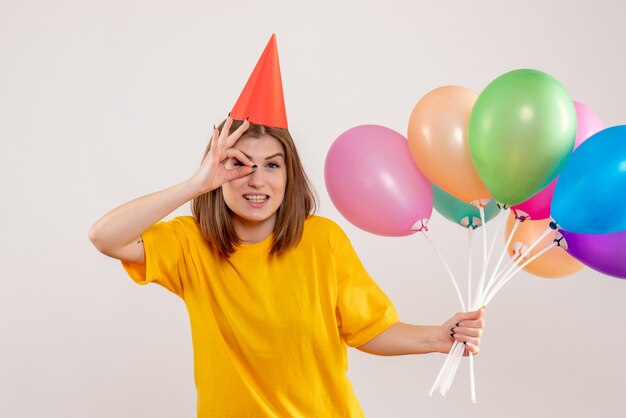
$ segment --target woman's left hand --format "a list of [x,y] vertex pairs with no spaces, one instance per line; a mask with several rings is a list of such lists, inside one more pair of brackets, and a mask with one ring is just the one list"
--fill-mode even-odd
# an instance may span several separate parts
[[441,352],[448,353],[450,350],[454,341],[466,344],[464,355],[472,354],[477,355],[480,350],[481,339],[485,324],[483,318],[485,308],[482,308],[476,311],[456,314],[440,326],[441,332]]

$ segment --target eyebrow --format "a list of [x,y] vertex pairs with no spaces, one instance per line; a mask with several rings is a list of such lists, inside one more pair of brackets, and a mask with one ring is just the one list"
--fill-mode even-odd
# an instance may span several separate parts
[[[283,158],[284,160],[284,156],[283,153],[279,153],[281,152],[274,154],[269,156],[265,158],[265,160],[269,160],[275,157],[279,156]],[[252,160],[252,157],[242,151],[242,152],[248,159]]]

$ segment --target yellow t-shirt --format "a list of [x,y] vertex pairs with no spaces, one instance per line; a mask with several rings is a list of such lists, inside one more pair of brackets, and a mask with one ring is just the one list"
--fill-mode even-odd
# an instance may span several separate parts
[[242,244],[228,260],[222,259],[210,249],[194,219],[187,216],[156,224],[142,234],[146,256],[146,266],[123,262],[124,268],[138,284],[158,283],[181,297],[187,306],[193,339],[195,380],[198,394],[198,417],[363,417],[362,412],[347,376],[347,345],[359,347],[399,320],[391,302],[366,272],[344,232],[330,220],[315,216],[306,220],[303,237],[299,244],[282,257],[268,256],[273,237],[255,244]]

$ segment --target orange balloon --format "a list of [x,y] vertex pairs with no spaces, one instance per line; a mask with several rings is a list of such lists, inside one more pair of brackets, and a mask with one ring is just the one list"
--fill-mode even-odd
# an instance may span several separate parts
[[428,179],[446,192],[467,203],[481,199],[490,199],[491,195],[482,182],[471,160],[468,141],[468,128],[470,113],[479,94],[467,88],[456,86],[446,86],[434,90],[425,95],[415,106],[410,116],[408,128],[408,142],[411,154],[418,167]]
[[[558,278],[574,274],[586,266],[571,256],[562,248],[557,246],[549,250],[525,266],[524,270],[534,275],[546,278]],[[519,247],[520,243],[529,248],[549,227],[550,218],[539,220],[527,220],[520,223],[507,250],[508,253],[512,258],[515,252],[515,247]],[[554,234],[549,234],[531,251],[527,258],[531,257],[549,245],[554,241]],[[505,243],[515,223],[515,215],[511,212],[508,216],[506,225],[505,236]]]

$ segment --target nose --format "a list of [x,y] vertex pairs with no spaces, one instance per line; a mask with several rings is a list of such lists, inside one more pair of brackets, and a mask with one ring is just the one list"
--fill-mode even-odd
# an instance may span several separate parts
[[257,188],[263,186],[264,182],[264,178],[261,167],[256,169],[256,170],[251,173],[248,177],[248,184],[249,186]]

